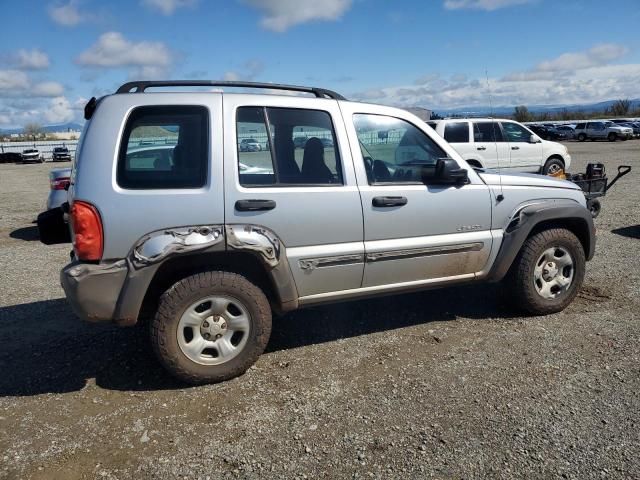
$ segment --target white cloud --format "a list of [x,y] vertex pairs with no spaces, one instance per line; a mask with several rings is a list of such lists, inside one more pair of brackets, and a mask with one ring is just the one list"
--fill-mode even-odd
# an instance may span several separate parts
[[623,56],[628,52],[628,48],[622,45],[612,44],[599,44],[584,52],[570,53],[563,54],[552,60],[540,63],[536,68],[537,71],[548,72],[569,71],[583,69],[607,64],[618,59]]
[[449,10],[468,9],[472,9],[489,11],[493,11],[502,8],[531,3],[536,0],[444,0],[444,7]]
[[129,68],[134,76],[149,78],[164,75],[170,67],[172,62],[172,56],[171,52],[164,43],[147,41],[135,42],[129,41],[120,32],[109,32],[101,35],[96,43],[76,57],[76,63],[83,66],[105,68]]
[[339,19],[348,11],[352,4],[352,0],[242,0],[243,2],[264,12],[264,16],[261,20],[261,25],[266,29],[278,32],[283,32],[293,26],[313,21],[334,21]]
[[63,96],[57,97],[50,100],[48,107],[43,113],[43,116],[46,122],[52,124],[65,123],[74,119],[75,113],[69,100]]
[[[563,54],[556,58],[539,64],[527,72],[518,72],[499,78],[489,79],[491,100],[494,106],[536,105],[581,104],[592,103],[619,98],[639,98],[637,80],[640,76],[640,64],[609,64],[627,52],[624,47],[613,45],[598,45],[584,52]],[[354,98],[399,106],[420,106],[438,110],[462,107],[487,106],[490,102],[486,78],[482,74],[474,78],[458,75],[446,78],[435,74],[421,76],[413,85],[404,85],[366,91],[354,94]],[[570,64],[572,69],[565,69]]]
[[29,50],[23,49],[19,49],[15,56],[15,61],[17,68],[28,70],[45,69],[49,67],[50,63],[49,58],[47,54],[38,49],[33,49]]
[[228,81],[251,81],[255,80],[258,75],[264,70],[264,63],[257,59],[253,59],[246,62],[239,71],[229,71],[225,72],[223,76],[223,80]]
[[198,2],[198,0],[142,0],[142,4],[143,4],[149,8],[157,11],[165,16],[169,16],[173,14],[177,9],[187,7],[191,7],[195,6]]
[[48,12],[51,19],[57,24],[68,27],[74,26],[80,23],[85,19],[85,15],[80,12],[78,6],[80,1],[76,0],[69,0],[69,2],[60,4],[60,3],[49,6]]
[[34,83],[25,72],[18,70],[0,70],[0,98],[9,98],[24,97],[28,98],[35,97],[55,97],[63,94],[64,90],[63,86],[57,82],[47,81]]
[[628,48],[623,45],[611,44],[599,44],[586,51],[565,53],[553,59],[539,63],[531,70],[523,72],[517,72],[507,75],[503,80],[512,81],[525,81],[548,80],[562,76],[564,77],[573,75],[577,71],[609,64],[621,58],[628,52]]

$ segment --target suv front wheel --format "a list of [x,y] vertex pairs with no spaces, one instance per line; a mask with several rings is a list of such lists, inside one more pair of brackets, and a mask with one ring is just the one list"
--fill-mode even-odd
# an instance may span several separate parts
[[153,347],[160,361],[169,372],[180,380],[193,384],[213,383],[231,379],[244,373],[260,357],[268,342],[271,330],[271,311],[269,303],[263,291],[244,277],[235,273],[219,271],[211,271],[193,275],[179,281],[161,296],[157,313],[151,325],[151,339]]
[[585,271],[585,255],[582,245],[578,239],[571,231],[559,228],[541,231],[527,239],[515,260],[506,279],[517,307],[535,315],[544,315],[562,311],[571,303],[577,294],[583,282]]

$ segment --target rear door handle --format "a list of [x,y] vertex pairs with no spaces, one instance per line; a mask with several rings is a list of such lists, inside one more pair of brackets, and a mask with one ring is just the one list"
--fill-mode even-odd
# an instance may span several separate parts
[[477,146],[477,150],[482,151],[486,150],[486,147],[482,146],[478,147]]
[[521,148],[517,146],[512,146],[511,149],[514,150],[518,150]]
[[236,201],[235,205],[235,209],[239,211],[266,211],[274,209],[276,206],[276,202],[272,200],[256,199],[248,199],[244,200],[240,200]]
[[383,196],[379,197],[374,197],[371,204],[375,207],[388,207],[403,206],[407,204],[408,202],[407,198],[403,196]]

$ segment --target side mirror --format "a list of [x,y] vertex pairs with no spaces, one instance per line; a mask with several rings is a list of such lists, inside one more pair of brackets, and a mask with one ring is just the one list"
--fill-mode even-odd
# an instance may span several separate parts
[[423,168],[422,180],[426,184],[463,184],[468,182],[468,173],[466,169],[460,167],[454,159],[448,158],[441,158],[436,161],[435,169],[432,167]]
[[541,143],[541,140],[537,135],[533,134],[530,136],[529,143]]

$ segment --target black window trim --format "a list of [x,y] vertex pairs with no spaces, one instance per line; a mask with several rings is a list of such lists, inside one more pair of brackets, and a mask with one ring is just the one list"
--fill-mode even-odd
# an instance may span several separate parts
[[[183,191],[188,190],[200,190],[204,188],[209,184],[211,170],[210,166],[212,158],[211,149],[212,149],[211,128],[211,113],[208,106],[200,104],[154,104],[152,105],[140,105],[135,107],[130,110],[124,121],[123,133],[119,137],[120,143],[118,149],[118,153],[116,165],[116,183],[121,190],[144,191],[177,190]],[[177,107],[194,107],[200,109],[204,116],[205,121],[204,128],[204,140],[206,144],[205,154],[206,154],[204,177],[202,184],[195,186],[180,187],[172,186],[136,187],[126,186],[121,183],[121,175],[124,168],[126,158],[126,154],[132,129],[130,127],[131,118],[139,111],[151,108],[175,108]]]
[[[345,180],[345,172],[341,154],[335,129],[335,123],[332,115],[329,111],[316,108],[284,107],[261,105],[246,105],[237,105],[235,119],[236,139],[237,173],[237,183],[240,187],[250,189],[290,188],[334,188],[347,187]],[[277,169],[277,160],[275,156],[275,151],[271,134],[271,127],[268,115],[268,109],[295,110],[302,110],[320,112],[326,113],[330,117],[332,137],[336,154],[336,160],[342,172],[342,179],[341,183],[283,183],[277,182],[265,184],[244,184],[241,182],[239,166],[240,160],[240,152],[238,149],[237,140],[238,110],[241,108],[262,108],[264,113],[264,118],[270,150],[274,179],[279,179],[276,175]]]
[[[436,146],[442,150],[443,156],[438,157],[438,159],[443,158],[450,158],[447,153],[434,139],[412,122],[406,119],[392,115],[367,112],[354,112],[352,115],[351,122],[355,124],[353,117],[356,115],[371,115],[387,117],[406,122],[421,132],[436,144]],[[370,186],[383,186],[406,185],[418,185],[427,186],[424,182],[412,180],[408,181],[379,182],[375,181],[371,183],[367,177],[367,184]],[[363,169],[364,167],[364,157],[361,148],[357,150],[360,152]],[[357,136],[357,129],[356,134]]]

